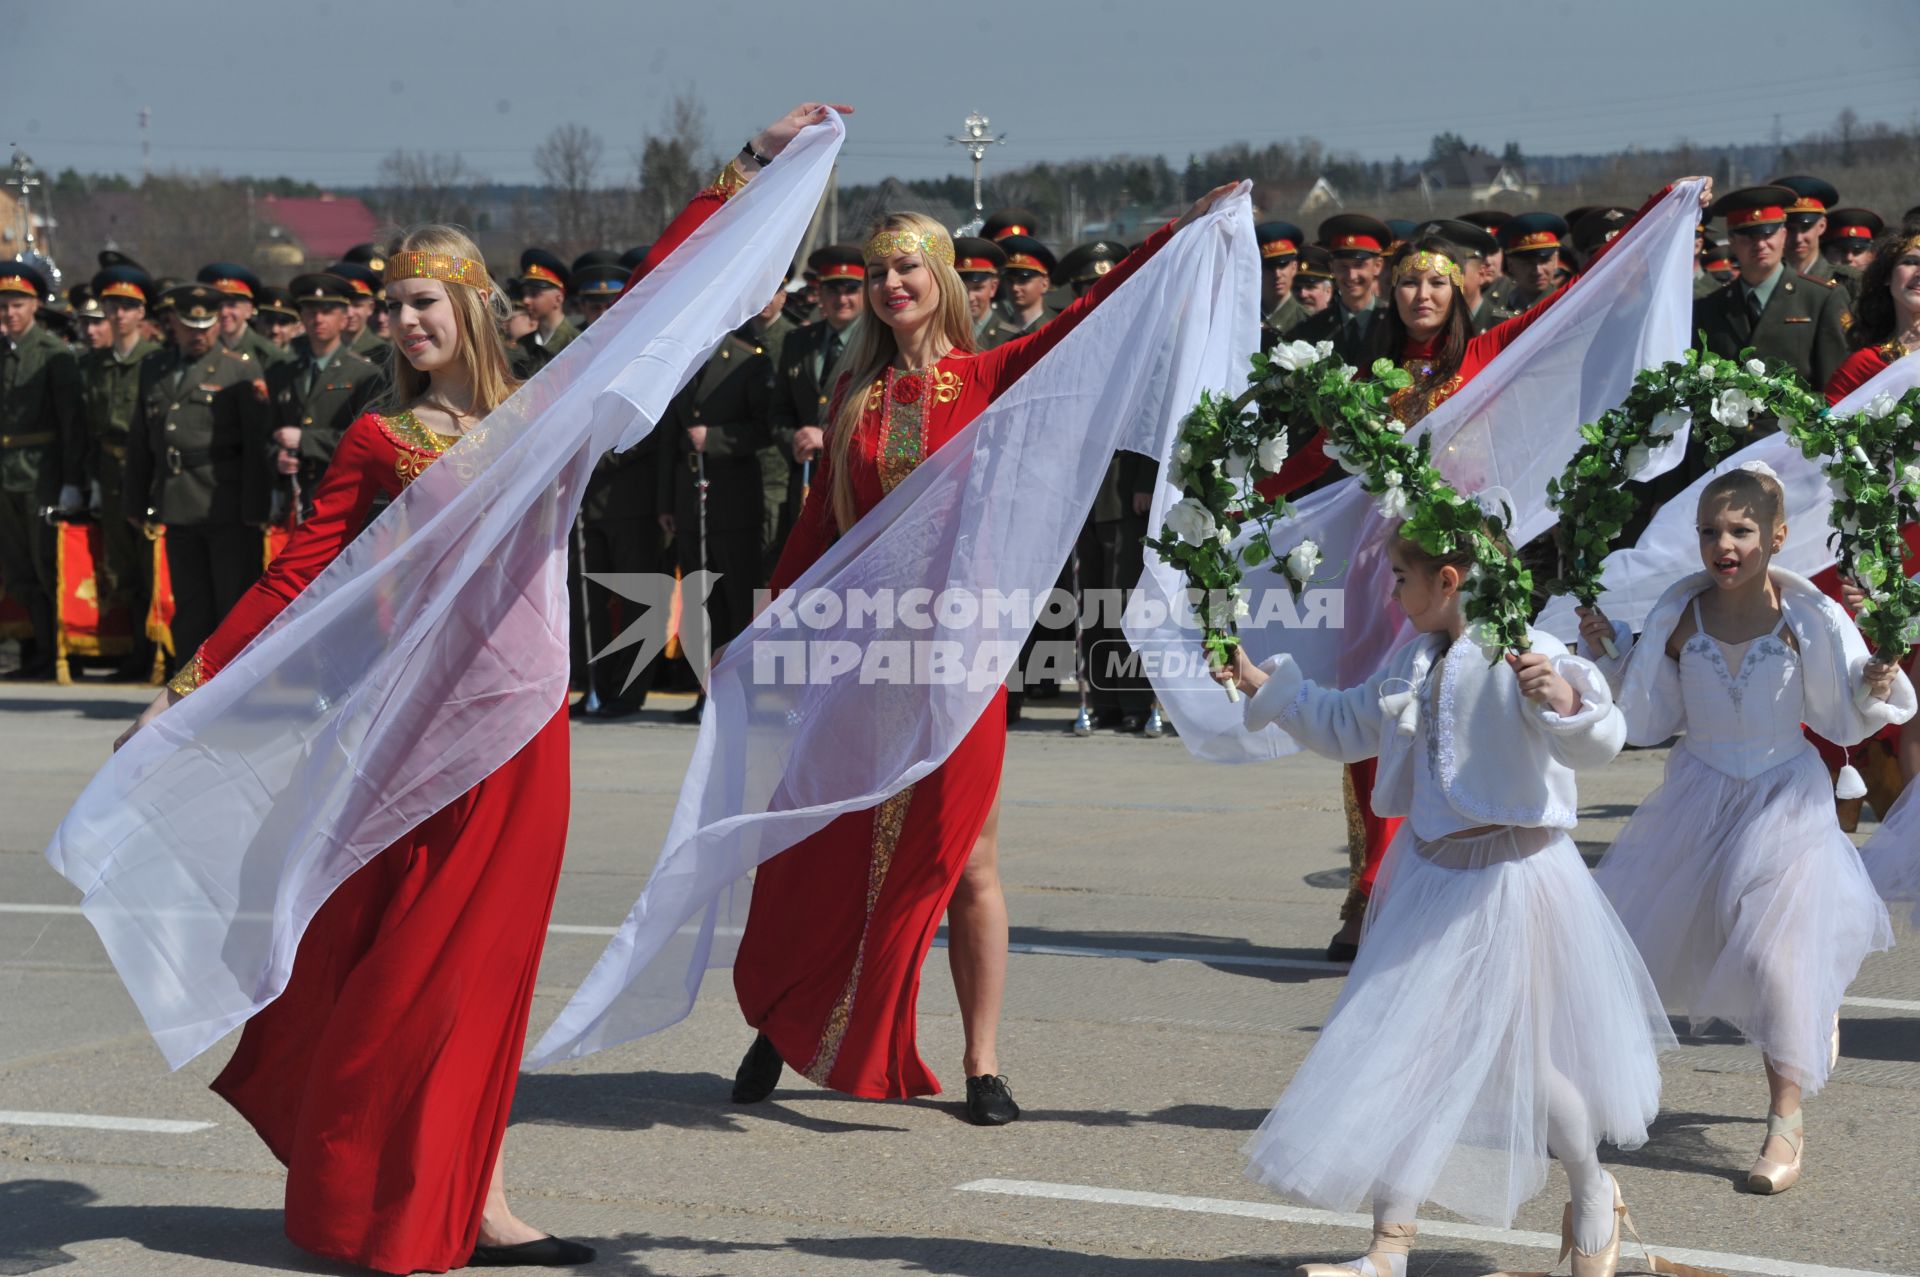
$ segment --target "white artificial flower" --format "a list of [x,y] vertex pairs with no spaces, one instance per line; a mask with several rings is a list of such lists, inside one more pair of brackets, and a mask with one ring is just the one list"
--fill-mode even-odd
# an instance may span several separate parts
[[1711,364],[1703,364],[1696,370],[1701,381],[1712,381],[1716,379],[1717,375],[1717,367]]
[[1322,352],[1312,344],[1302,341],[1279,343],[1269,355],[1271,362],[1290,372],[1309,367],[1321,358]]
[[1214,535],[1219,546],[1223,549],[1230,548],[1234,537],[1233,528],[1229,525],[1221,525],[1216,528]]
[[1860,527],[1859,521],[1851,516],[1843,516],[1840,525],[1842,533],[1849,536],[1856,535]]
[[1655,416],[1649,427],[1649,434],[1655,438],[1669,438],[1690,422],[1690,414],[1685,408],[1664,410]]
[[1397,480],[1397,472],[1390,472],[1388,485],[1376,497],[1377,504],[1383,517],[1390,520],[1399,520],[1405,518],[1410,507],[1410,501],[1407,493]]
[[1310,580],[1322,561],[1322,555],[1317,545],[1308,539],[1296,545],[1288,554],[1286,558],[1287,571],[1295,580],[1303,582]]
[[1883,419],[1894,412],[1898,405],[1898,400],[1890,392],[1881,392],[1872,399],[1865,407],[1864,411],[1875,420]]
[[1251,463],[1251,458],[1245,453],[1236,451],[1229,454],[1225,460],[1224,473],[1230,479],[1238,481],[1247,477]]
[[1651,460],[1651,451],[1645,444],[1636,444],[1630,449],[1626,461],[1626,474],[1629,479],[1635,478],[1644,470]]
[[1270,473],[1278,472],[1287,460],[1289,453],[1289,445],[1285,432],[1262,441],[1256,454],[1258,466]]
[[1340,379],[1346,382],[1351,382],[1357,374],[1358,370],[1350,365],[1343,365],[1339,372]]
[[1730,387],[1714,396],[1711,407],[1711,414],[1716,421],[1731,429],[1745,429],[1758,402],[1750,395],[1737,387]]
[[1215,534],[1217,525],[1213,515],[1202,502],[1195,498],[1187,497],[1170,507],[1165,514],[1166,525],[1186,544],[1196,546]]
[[1315,344],[1314,348],[1318,359],[1324,359],[1330,357],[1334,351],[1334,343],[1329,340],[1323,340]]
[[1908,463],[1902,466],[1899,481],[1902,485],[1912,486],[1920,483],[1920,465]]
[[1896,416],[1895,421],[1896,426],[1903,431],[1911,428],[1913,423],[1911,415],[1905,412],[1901,412]]
[[1756,376],[1767,376],[1767,365],[1761,360],[1756,358],[1748,361],[1745,365],[1745,370]]
[[1177,446],[1174,453],[1174,460],[1181,465],[1185,465],[1191,463],[1194,453],[1192,443],[1182,440]]

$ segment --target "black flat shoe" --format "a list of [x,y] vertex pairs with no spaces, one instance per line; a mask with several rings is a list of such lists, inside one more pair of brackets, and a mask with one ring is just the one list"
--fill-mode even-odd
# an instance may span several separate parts
[[1020,1112],[1004,1076],[981,1075],[967,1078],[967,1098],[965,1108],[967,1120],[977,1126],[1003,1126],[1018,1119]]
[[591,1262],[597,1257],[594,1248],[581,1243],[549,1236],[525,1243],[503,1246],[477,1244],[465,1267],[558,1267],[575,1266]]
[[776,1048],[764,1034],[756,1036],[738,1067],[731,1094],[732,1103],[753,1104],[766,1100],[776,1089],[783,1071],[783,1062]]
[[1336,939],[1329,943],[1325,952],[1325,960],[1331,963],[1351,963],[1356,959],[1358,950],[1357,944]]

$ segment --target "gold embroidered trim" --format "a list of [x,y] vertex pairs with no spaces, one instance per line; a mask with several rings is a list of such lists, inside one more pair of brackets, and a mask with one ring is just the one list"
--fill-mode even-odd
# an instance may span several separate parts
[[828,1017],[818,1048],[801,1073],[816,1085],[826,1086],[844,1039],[863,966],[868,933],[879,896],[896,850],[914,789],[910,786],[883,802],[875,811],[873,839],[862,933],[845,987]]
[[699,192],[699,196],[718,195],[723,201],[729,200],[746,187],[749,179],[736,159],[729,160],[720,173],[710,185]]
[[1419,387],[1426,361],[1415,360],[1403,362],[1403,368],[1415,377],[1415,381],[1390,395],[1387,404],[1390,415],[1405,425],[1416,424],[1458,390],[1463,383],[1462,375],[1456,373],[1423,393]]
[[403,487],[419,477],[438,457],[449,449],[459,439],[438,434],[425,427],[408,408],[393,416],[377,415],[375,419],[383,431],[401,450],[395,462],[395,472]]
[[205,671],[201,656],[197,651],[180,669],[168,683],[168,689],[178,696],[184,697],[198,688],[205,680]]

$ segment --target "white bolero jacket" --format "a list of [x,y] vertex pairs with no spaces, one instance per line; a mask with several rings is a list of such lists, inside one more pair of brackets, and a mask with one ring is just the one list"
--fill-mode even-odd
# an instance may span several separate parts
[[[1783,614],[1799,651],[1804,682],[1803,721],[1823,738],[1843,746],[1855,745],[1886,726],[1903,723],[1915,715],[1915,688],[1904,671],[1897,671],[1890,697],[1884,701],[1873,698],[1864,686],[1863,671],[1871,656],[1856,625],[1842,607],[1802,576],[1776,566],[1768,570],[1780,596]],[[1604,672],[1627,721],[1628,740],[1635,745],[1657,745],[1686,730],[1686,717],[1677,664],[1666,656],[1666,646],[1692,600],[1712,587],[1711,577],[1703,571],[1678,580],[1666,590],[1649,614],[1637,643],[1625,623],[1613,622],[1619,659],[1597,658],[1595,664]]]
[[1556,672],[1572,685],[1582,702],[1574,714],[1562,716],[1522,697],[1515,674],[1469,630],[1439,661],[1437,697],[1428,684],[1445,639],[1424,633],[1398,650],[1382,671],[1357,688],[1330,691],[1304,679],[1291,657],[1282,653],[1261,666],[1271,678],[1248,700],[1243,714],[1250,730],[1273,723],[1314,752],[1346,762],[1379,757],[1372,807],[1382,816],[1406,815],[1412,810],[1414,777],[1422,749],[1418,715],[1437,705],[1438,776],[1451,806],[1467,817],[1490,824],[1569,829],[1578,822],[1574,769],[1603,767],[1620,752],[1626,728],[1600,670],[1542,631],[1528,630],[1532,649],[1550,656]]

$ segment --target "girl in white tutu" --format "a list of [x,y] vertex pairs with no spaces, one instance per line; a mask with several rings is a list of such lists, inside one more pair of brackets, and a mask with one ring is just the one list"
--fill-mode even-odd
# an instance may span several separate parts
[[1468,1217],[1504,1227],[1545,1181],[1549,1153],[1565,1165],[1573,1192],[1562,1232],[1579,1277],[1613,1274],[1626,1207],[1596,1154],[1599,1140],[1636,1148],[1659,1105],[1658,1051],[1674,1044],[1659,998],[1628,937],[1565,832],[1576,824],[1575,768],[1603,767],[1620,749],[1625,727],[1601,673],[1537,630],[1525,655],[1491,653],[1463,623],[1460,591],[1471,553],[1435,558],[1403,539],[1391,546],[1396,600],[1420,634],[1368,683],[1343,692],[1314,686],[1285,655],[1255,668],[1242,652],[1215,676],[1250,693],[1244,714],[1251,729],[1275,722],[1308,749],[1347,762],[1379,756],[1375,811],[1409,817],[1386,856],[1357,961],[1319,1040],[1246,1150],[1250,1175],[1296,1202],[1349,1211],[1371,1195],[1376,1232],[1366,1257],[1300,1269],[1310,1277],[1404,1277],[1418,1205],[1429,1200]]
[[[1697,1022],[1723,1020],[1762,1048],[1771,1095],[1767,1140],[1748,1177],[1750,1192],[1778,1194],[1798,1181],[1803,1153],[1801,1098],[1819,1091],[1836,1059],[1839,1003],[1867,953],[1892,944],[1888,916],[1836,816],[1832,783],[1801,725],[1846,746],[1914,714],[1913,688],[1898,667],[1871,660],[1858,631],[1842,609],[1803,578],[1769,564],[1787,536],[1782,488],[1772,470],[1755,462],[1711,481],[1699,497],[1698,536],[1705,571],[1678,581],[1658,601],[1637,644],[1596,609],[1582,609],[1583,644],[1607,672],[1634,744],[1657,745],[1679,734],[1661,787],[1643,802],[1604,859],[1595,877],[1629,929],[1668,1008]],[[1609,636],[1622,654],[1616,661],[1599,657]]]

